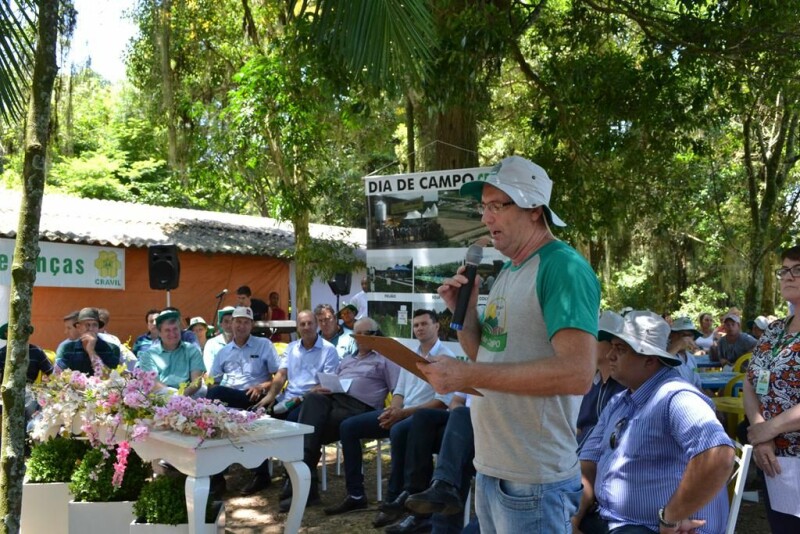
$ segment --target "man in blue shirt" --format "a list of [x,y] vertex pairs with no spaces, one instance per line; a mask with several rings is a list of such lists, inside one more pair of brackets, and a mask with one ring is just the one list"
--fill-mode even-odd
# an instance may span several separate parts
[[137,337],[134,343],[133,352],[138,358],[140,352],[146,351],[158,339],[159,335],[158,329],[156,325],[156,317],[160,314],[160,309],[151,309],[146,312],[145,318],[148,330],[149,331]]
[[251,336],[253,324],[253,311],[246,307],[236,307],[233,312],[233,340],[220,350],[214,359],[210,373],[215,385],[208,390],[207,398],[220,400],[232,408],[247,409],[257,404],[271,387],[273,375],[279,370],[280,360],[274,346],[268,339]]
[[78,339],[59,347],[57,354],[56,365],[61,370],[69,369],[79,371],[88,375],[95,375],[95,369],[107,368],[112,369],[117,367],[120,363],[120,348],[99,338],[98,333],[103,324],[100,320],[98,309],[88,307],[80,310],[75,326],[80,334]]
[[[580,456],[584,490],[580,507],[572,523],[586,534],[593,532],[681,532],[716,533],[724,531],[728,512],[728,502],[725,486],[732,469],[734,454],[733,444],[716,418],[711,401],[679,376],[674,367],[682,363],[680,359],[666,351],[670,327],[660,316],[648,311],[634,311],[625,316],[622,331],[613,332],[612,350],[609,356],[611,376],[629,389],[613,399],[603,411],[597,424],[584,443]],[[587,513],[596,501],[596,511]]]

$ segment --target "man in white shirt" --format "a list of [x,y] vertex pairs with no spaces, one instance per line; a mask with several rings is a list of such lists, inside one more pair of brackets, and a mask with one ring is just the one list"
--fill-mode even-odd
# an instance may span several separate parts
[[[340,438],[344,456],[347,496],[338,506],[326,509],[329,516],[367,507],[367,500],[364,492],[363,475],[361,471],[362,459],[361,438],[379,439],[390,437],[392,445],[392,470],[387,491],[387,498],[380,514],[373,523],[377,528],[394,522],[404,514],[404,502],[409,493],[403,491],[405,453],[411,415],[423,408],[446,409],[453,395],[437,395],[428,383],[406,370],[402,370],[393,394],[391,405],[381,412],[371,412],[345,419],[340,426]],[[415,311],[412,323],[414,334],[420,342],[417,352],[421,357],[444,356],[453,357],[453,353],[438,339],[439,323],[436,311],[420,309]]]
[[214,363],[214,359],[221,349],[233,339],[233,319],[232,315],[235,308],[232,306],[227,306],[218,311],[218,324],[221,332],[207,341],[203,351],[203,358],[206,369],[210,372]]
[[367,303],[368,281],[368,277],[362,277],[361,282],[361,286],[362,290],[357,293],[351,298],[350,303],[356,307],[358,311],[357,312],[355,318],[357,320],[367,316],[367,311],[368,307]]

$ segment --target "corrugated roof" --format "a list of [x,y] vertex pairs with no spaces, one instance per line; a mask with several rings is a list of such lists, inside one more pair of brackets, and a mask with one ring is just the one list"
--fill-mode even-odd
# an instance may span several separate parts
[[[79,198],[58,194],[46,194],[43,201],[39,238],[46,241],[130,247],[145,247],[153,244],[174,243],[183,251],[291,257],[294,249],[294,232],[291,223],[260,217],[187,209],[154,206],[114,201]],[[356,254],[363,259],[366,242],[366,230],[313,224],[309,227],[311,238],[338,241],[358,248],[361,252]],[[0,188],[0,237],[15,238],[18,221],[21,192]]]

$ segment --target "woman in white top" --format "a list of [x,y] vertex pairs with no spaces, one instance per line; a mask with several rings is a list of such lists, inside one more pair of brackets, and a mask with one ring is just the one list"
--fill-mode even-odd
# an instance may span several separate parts
[[709,351],[714,342],[715,336],[715,330],[713,327],[713,316],[709,313],[700,313],[699,319],[700,331],[700,336],[694,340],[695,345],[705,353]]

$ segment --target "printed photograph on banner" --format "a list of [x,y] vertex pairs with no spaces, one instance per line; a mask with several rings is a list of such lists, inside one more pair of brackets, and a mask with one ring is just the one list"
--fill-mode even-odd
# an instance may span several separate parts
[[414,284],[413,280],[414,266],[413,260],[407,251],[388,251],[384,253],[368,254],[368,285],[371,293],[412,293]]
[[[412,257],[415,266],[414,271],[414,293],[435,293],[446,277],[452,276],[464,262],[465,253],[463,248],[449,249],[422,249],[414,251]],[[480,295],[487,295],[507,258],[491,247],[486,247],[480,264],[476,273],[481,277],[481,284],[479,288]]]
[[369,301],[370,316],[377,321],[384,336],[393,337],[412,338],[411,320],[412,314],[412,303],[409,301]]

